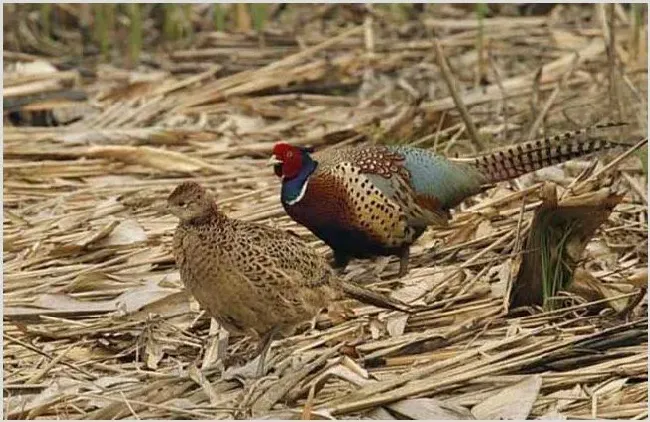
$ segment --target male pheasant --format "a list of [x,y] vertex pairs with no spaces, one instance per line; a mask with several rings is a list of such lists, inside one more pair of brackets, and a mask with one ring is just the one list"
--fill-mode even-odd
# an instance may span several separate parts
[[180,272],[182,282],[203,308],[230,332],[253,335],[260,339],[258,351],[260,356],[257,371],[257,377],[264,375],[264,363],[270,342],[276,334],[287,334],[299,323],[310,320],[333,301],[348,296],[384,308],[410,312],[406,305],[369,290],[341,280],[322,257],[294,234],[259,224],[232,219],[219,211],[212,195],[198,183],[184,181],[171,193],[167,201],[167,209],[181,220],[174,234],[173,253]]
[[276,143],[270,160],[277,176],[282,178],[281,201],[285,210],[291,218],[306,227],[333,249],[335,268],[344,269],[352,258],[368,258],[381,255],[396,255],[400,257],[399,277],[407,272],[410,245],[419,238],[429,225],[445,225],[450,217],[449,210],[467,198],[483,191],[496,182],[503,181],[549,166],[620,145],[592,135],[595,130],[624,125],[626,123],[607,123],[541,140],[513,145],[475,158],[449,159],[420,148],[405,146],[351,146],[314,153],[313,149],[292,146],[286,143]]

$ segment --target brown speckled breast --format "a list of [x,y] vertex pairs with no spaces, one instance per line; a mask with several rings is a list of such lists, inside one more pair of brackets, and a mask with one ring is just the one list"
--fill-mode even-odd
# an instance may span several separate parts
[[294,220],[307,227],[326,243],[335,248],[360,250],[353,255],[361,256],[361,249],[368,253],[377,253],[382,249],[395,249],[409,241],[410,232],[405,215],[397,204],[381,192],[359,168],[345,161],[331,168],[319,169],[310,177],[304,197],[294,205],[284,205],[286,211]]

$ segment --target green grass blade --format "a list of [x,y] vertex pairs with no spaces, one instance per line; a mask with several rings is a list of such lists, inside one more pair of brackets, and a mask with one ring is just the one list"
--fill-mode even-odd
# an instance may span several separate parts
[[142,42],[142,26],[141,5],[136,3],[130,3],[128,6],[130,22],[129,39],[129,57],[133,65],[137,64],[141,52]]
[[215,3],[213,6],[213,13],[215,28],[218,31],[224,31],[226,24],[226,10],[221,4]]
[[48,37],[51,33],[51,20],[52,16],[51,9],[51,3],[45,3],[40,5],[40,19],[43,32]]
[[193,39],[194,35],[192,20],[192,4],[183,4],[183,19],[180,23],[181,31],[181,37],[187,37],[190,41]]
[[99,45],[102,58],[106,61],[108,61],[110,57],[110,50],[111,42],[108,28],[107,11],[107,4],[98,3],[94,5],[94,14],[95,38]]
[[649,147],[645,146],[638,151],[637,154],[641,160],[642,161],[643,171],[646,178],[647,180],[648,172],[648,148]]
[[254,29],[260,34],[264,29],[267,15],[267,4],[261,3],[251,3],[250,6]]

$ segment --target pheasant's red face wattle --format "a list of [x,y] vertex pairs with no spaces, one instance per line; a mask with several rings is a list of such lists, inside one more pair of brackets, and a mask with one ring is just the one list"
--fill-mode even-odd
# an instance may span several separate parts
[[276,174],[280,177],[284,176],[287,180],[296,177],[299,173],[302,167],[302,155],[300,149],[291,145],[284,143],[277,143],[273,149],[273,154],[277,160],[281,161],[281,172],[276,168]]

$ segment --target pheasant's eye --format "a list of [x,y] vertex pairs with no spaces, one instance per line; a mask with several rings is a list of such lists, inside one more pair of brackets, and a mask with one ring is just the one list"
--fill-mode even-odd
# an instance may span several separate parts
[[293,156],[293,152],[291,151],[287,151],[286,156],[286,158],[292,158]]
[[186,203],[184,201],[180,201],[178,205],[181,207],[185,207]]

